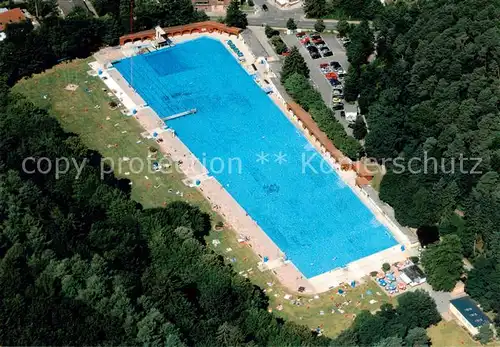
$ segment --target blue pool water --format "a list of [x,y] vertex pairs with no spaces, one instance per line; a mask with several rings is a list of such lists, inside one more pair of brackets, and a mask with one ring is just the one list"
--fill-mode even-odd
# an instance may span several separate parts
[[[199,159],[207,163],[207,168],[299,269],[305,276],[309,278],[395,245],[396,241],[385,227],[378,222],[372,213],[342,181],[280,110],[252,79],[220,42],[207,38],[202,38],[159,51],[122,60],[114,65],[161,118],[195,108],[197,113],[167,122],[180,138]],[[258,160],[261,153],[266,160]]]

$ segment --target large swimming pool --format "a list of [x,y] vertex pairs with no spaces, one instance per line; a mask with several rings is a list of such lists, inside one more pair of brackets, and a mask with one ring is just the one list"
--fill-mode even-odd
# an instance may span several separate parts
[[329,167],[319,154],[219,41],[208,38],[199,38],[173,47],[123,60],[114,65],[144,99],[162,118],[191,109],[196,108],[198,113],[167,122],[180,138],[199,159],[206,162],[209,170],[306,277],[310,278],[395,245],[396,241],[385,227],[378,222],[373,214]]

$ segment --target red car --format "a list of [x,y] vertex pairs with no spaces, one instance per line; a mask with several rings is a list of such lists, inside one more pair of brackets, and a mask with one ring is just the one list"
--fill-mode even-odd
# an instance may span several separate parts
[[296,37],[301,38],[305,35],[307,34],[304,32],[300,32],[296,34]]
[[305,44],[311,41],[310,40],[308,37],[307,37],[304,38],[300,40],[301,44]]

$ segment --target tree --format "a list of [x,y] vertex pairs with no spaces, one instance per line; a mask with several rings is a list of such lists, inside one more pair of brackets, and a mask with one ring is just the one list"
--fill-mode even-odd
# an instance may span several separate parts
[[428,293],[422,290],[417,290],[413,292],[406,292],[398,297],[398,305],[396,309],[398,320],[406,329],[408,331],[416,327],[427,328],[432,325],[436,324],[441,320],[441,316],[437,310],[435,300],[430,297]]
[[430,338],[428,337],[426,329],[425,329],[421,327],[417,327],[408,331],[408,333],[405,339],[406,345],[406,346],[411,347],[420,347],[429,346],[430,342]]
[[286,26],[288,30],[295,31],[297,28],[297,26],[293,18],[289,18],[287,21]]
[[265,28],[265,34],[267,38],[272,38],[274,36],[279,36],[279,31],[275,29],[274,29],[268,25],[266,25]]
[[367,128],[364,120],[362,116],[358,115],[354,123],[349,125],[349,127],[353,129],[353,136],[358,140],[360,140],[364,139],[367,133]]
[[248,6],[253,7],[254,7],[254,1],[252,0],[248,0],[247,4],[248,2]]
[[354,68],[358,68],[362,65],[367,63],[369,56],[373,53],[374,49],[374,34],[367,21],[363,21],[358,25],[356,25],[349,36],[351,40],[351,42],[348,47],[347,52],[348,61],[352,64]]
[[288,77],[294,73],[300,74],[307,78],[309,77],[309,69],[303,57],[296,46],[293,46],[290,50],[290,54],[285,58],[282,69],[281,74],[281,80],[283,84]]
[[91,14],[85,9],[79,6],[75,6],[71,11],[66,17],[66,19],[73,19],[78,20],[83,19],[87,19],[91,17]]
[[274,47],[277,54],[281,54],[285,52],[287,50],[287,46],[279,36],[273,36],[270,41]]
[[344,37],[348,36],[351,30],[351,25],[344,19],[338,20],[336,29],[338,32],[340,37]]
[[317,19],[317,20],[314,25],[314,27],[315,31],[320,32],[320,33],[324,31],[326,27],[324,23],[323,19]]
[[246,28],[248,24],[247,15],[243,13],[240,9],[240,5],[238,0],[232,0],[227,9],[225,21],[226,25],[240,28],[244,29]]
[[500,311],[500,265],[496,259],[488,258],[481,256],[474,263],[474,268],[469,272],[466,284],[466,292],[480,303],[484,310],[488,311],[493,310],[497,312]]
[[46,0],[42,1],[38,0],[27,0],[27,7],[30,13],[34,14],[36,16],[41,19],[48,16],[58,16],[59,13],[58,8],[57,0]]
[[217,330],[217,337],[216,337],[218,345],[223,346],[229,346],[227,347],[238,346],[244,342],[244,336],[238,328],[229,324],[230,323],[224,322]]
[[479,332],[475,337],[478,341],[479,340],[482,345],[484,345],[490,342],[492,339],[494,335],[492,329],[491,329],[489,324],[485,324],[480,327]]
[[462,248],[460,240],[457,235],[449,235],[444,237],[440,243],[434,245],[430,245],[423,253],[421,261],[427,275],[427,280],[432,286],[434,290],[440,290],[449,291],[453,290],[463,271],[462,254]]
[[308,18],[317,18],[322,17],[327,14],[326,13],[326,0],[305,0],[303,4],[303,8],[305,13]]
[[403,340],[401,337],[391,336],[393,337],[388,337],[379,341],[379,342],[373,345],[375,347],[401,347],[403,344]]

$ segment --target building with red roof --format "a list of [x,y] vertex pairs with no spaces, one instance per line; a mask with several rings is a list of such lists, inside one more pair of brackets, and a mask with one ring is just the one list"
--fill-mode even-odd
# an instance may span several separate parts
[[18,23],[23,21],[27,19],[25,15],[20,8],[15,8],[1,13],[0,14],[0,32],[4,31],[7,25],[13,23]]

